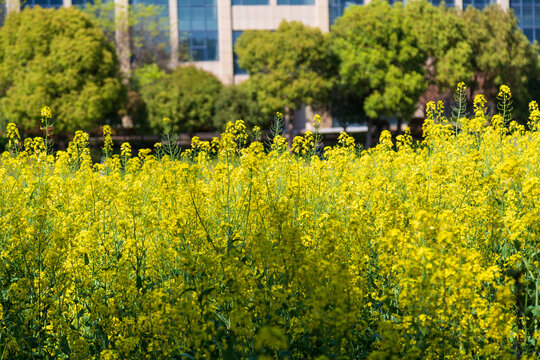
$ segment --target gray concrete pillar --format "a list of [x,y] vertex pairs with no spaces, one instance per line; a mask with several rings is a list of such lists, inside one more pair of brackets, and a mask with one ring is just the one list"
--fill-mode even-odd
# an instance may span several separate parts
[[68,8],[72,6],[72,0],[63,0],[63,6],[67,8]]

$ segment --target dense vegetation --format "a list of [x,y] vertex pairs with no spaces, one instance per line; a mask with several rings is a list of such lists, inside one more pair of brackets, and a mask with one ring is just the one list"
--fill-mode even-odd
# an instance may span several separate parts
[[176,132],[192,132],[198,129],[211,129],[215,104],[223,87],[222,83],[213,75],[203,70],[198,69],[194,66],[181,66],[170,74],[166,74],[142,87],[140,91],[147,108],[149,124],[158,132],[163,130],[162,119],[166,117],[171,120],[172,129]]
[[107,41],[102,31],[87,15],[73,8],[64,8],[56,10],[36,8],[26,9],[17,14],[10,14],[0,30],[0,109],[2,128],[10,121],[18,123],[24,130],[38,130],[40,116],[39,111],[46,103],[55,109],[56,130],[60,132],[73,132],[80,129],[90,130],[98,123],[118,117],[117,112],[124,100],[125,91],[120,79],[119,68],[113,44]]
[[[415,143],[407,132],[392,142],[389,132],[383,132],[378,146],[359,153],[353,139],[343,132],[336,147],[317,150],[318,132],[295,138],[289,152],[284,138],[276,134],[266,152],[256,128],[251,136],[242,121],[229,124],[221,136],[207,143],[193,137],[192,148],[179,154],[171,143],[156,144],[154,151],[147,149],[132,155],[129,144],[121,144],[121,154],[113,155],[109,127],[104,128],[104,163],[93,164],[89,158],[88,135],[78,131],[66,152],[47,153],[47,138],[20,139],[15,123],[8,126],[8,150],[0,156],[0,338],[0,355],[12,359],[68,358],[73,359],[291,358],[418,359],[537,359],[540,321],[538,243],[540,239],[540,109],[532,101],[527,129],[508,118],[509,88],[500,88],[500,113],[489,117],[483,95],[474,97],[474,113],[466,117],[459,105],[453,118],[445,118],[443,103],[428,103],[423,143]],[[44,129],[51,116],[49,109],[42,110]],[[460,83],[456,97],[463,101],[466,89]]]
[[506,11],[495,5],[487,7],[481,11],[470,6],[465,11],[435,6],[426,1],[397,2],[392,6],[385,1],[376,0],[365,6],[350,6],[331,28],[326,37],[317,29],[297,23],[283,24],[275,31],[245,31],[235,46],[240,65],[251,74],[247,84],[255,89],[260,107],[267,113],[293,110],[303,103],[327,106],[343,125],[366,122],[375,123],[383,117],[397,117],[400,123],[409,121],[420,104],[440,98],[451,99],[451,88],[460,81],[465,81],[471,90],[468,95],[470,103],[476,93],[484,93],[491,106],[495,105],[498,86],[505,84],[516,90],[514,97],[518,118],[525,120],[527,104],[530,99],[540,99],[538,49],[538,45],[531,45],[517,25],[517,20],[511,11]]
[[[452,99],[450,88],[463,79],[469,87],[468,99],[470,103],[476,93],[484,93],[490,107],[495,105],[497,88],[504,83],[513,88],[516,119],[525,119],[527,101],[540,97],[538,46],[530,44],[519,28],[513,13],[491,5],[481,11],[472,7],[460,12],[453,8],[437,7],[423,0],[391,5],[377,0],[366,6],[350,6],[325,35],[315,28],[296,22],[283,22],[276,31],[244,31],[235,47],[239,65],[249,72],[250,78],[245,83],[224,87],[213,84],[208,73],[177,69],[173,75],[168,68],[168,25],[164,23],[163,7],[139,4],[128,8],[129,20],[125,25],[131,39],[130,58],[122,60],[131,71],[119,75],[115,51],[111,44],[116,29],[113,3],[97,1],[83,8],[87,15],[75,9],[47,10],[27,7],[21,14],[10,15],[0,32],[0,87],[2,123],[17,122],[25,129],[38,129],[39,114],[35,111],[47,103],[56,110],[56,132],[70,133],[80,128],[87,130],[129,114],[135,126],[146,132],[150,127],[156,130],[162,117],[172,118],[175,130],[188,131],[220,129],[229,121],[242,118],[248,123],[267,128],[275,111],[283,112],[290,130],[294,110],[311,103],[316,109],[332,115],[339,124],[365,123],[376,125],[383,118],[396,117],[400,124],[408,122],[422,105],[435,98]],[[191,78],[190,83],[201,84],[196,92],[184,91],[184,78]],[[186,49],[180,49],[180,56],[185,59]],[[162,89],[174,89],[166,96]],[[154,93],[164,94],[155,101]]]

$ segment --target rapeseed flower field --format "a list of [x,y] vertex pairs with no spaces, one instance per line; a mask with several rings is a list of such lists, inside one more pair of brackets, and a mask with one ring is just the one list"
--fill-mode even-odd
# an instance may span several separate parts
[[0,359],[10,359],[538,359],[540,326],[540,109],[532,101],[528,126],[518,125],[510,116],[511,90],[502,87],[498,114],[488,116],[485,97],[476,95],[473,114],[466,118],[462,104],[455,108],[456,117],[446,118],[443,104],[428,103],[423,142],[415,142],[407,131],[393,142],[390,133],[383,131],[378,146],[359,152],[353,138],[342,132],[338,145],[319,150],[320,133],[307,133],[290,144],[278,134],[267,147],[259,139],[261,130],[248,131],[241,120],[230,124],[221,136],[208,143],[194,138],[190,150],[179,152],[169,140],[133,154],[129,144],[121,144],[121,153],[114,155],[110,128],[104,127],[103,163],[91,162],[87,134],[78,131],[66,151],[51,152],[49,136],[52,115],[48,108],[42,112],[45,137],[22,140],[15,123],[7,126],[8,150],[0,156]]

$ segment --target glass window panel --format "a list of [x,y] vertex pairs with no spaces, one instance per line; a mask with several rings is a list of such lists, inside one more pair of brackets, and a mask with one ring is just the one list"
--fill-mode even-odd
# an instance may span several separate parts
[[217,60],[218,58],[218,46],[217,33],[209,33],[209,35],[207,41],[207,60]]
[[194,61],[204,61],[205,59],[205,57],[204,50],[192,48],[191,53],[191,57],[192,57]]
[[527,28],[528,29],[523,29],[523,31],[525,35],[529,40],[530,41],[532,42],[534,40],[533,35],[533,29]]
[[193,8],[191,11],[191,29],[194,30],[205,30],[205,9],[203,8]]
[[[236,53],[234,53],[234,73],[235,75],[242,74],[247,74],[247,71],[240,67],[238,63],[238,57]],[[243,31],[233,31],[233,50],[235,45],[238,39],[241,36],[242,32]]]
[[538,27],[540,27],[540,5],[536,5],[534,11],[535,9],[534,18],[535,26]]
[[75,6],[84,7],[88,4],[92,4],[95,2],[92,0],[72,0],[72,5]]
[[522,24],[524,27],[529,26],[533,26],[534,21],[533,14],[533,10],[532,6],[524,6],[523,9],[523,13]]
[[536,28],[535,31],[535,40],[540,42],[540,28]]
[[521,24],[522,20],[521,10],[521,6],[517,7],[513,7],[512,9],[514,14],[518,20],[518,27]]
[[193,32],[192,35],[191,42],[193,47],[202,47],[206,46],[206,34],[203,32]]
[[332,25],[338,17],[342,16],[347,8],[352,5],[363,5],[365,0],[329,0],[329,11],[330,25]]
[[189,30],[192,28],[191,25],[191,18],[189,10],[188,9],[190,8],[183,7],[179,9],[178,21],[179,19],[179,28],[182,30]]
[[232,3],[232,5],[269,5],[269,1],[267,0],[233,0]]
[[278,5],[314,5],[314,0],[278,0]]
[[[179,8],[179,28],[182,38],[189,37],[189,49],[193,60],[198,61],[216,60],[218,57],[218,43],[217,28],[218,28],[216,0],[178,0]],[[166,0],[153,0],[156,1],[168,1]]]
[[217,20],[215,19],[207,19],[205,29],[208,30],[213,30],[217,31]]

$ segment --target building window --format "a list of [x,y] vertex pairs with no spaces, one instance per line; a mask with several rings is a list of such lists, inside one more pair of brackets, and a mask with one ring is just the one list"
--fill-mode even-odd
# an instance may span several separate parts
[[[455,0],[430,0],[431,3],[435,6],[440,6],[443,1],[444,1],[446,7],[455,7]],[[465,3],[466,0],[464,0]]]
[[5,4],[1,6],[0,7],[0,26],[3,26],[5,21],[5,19],[7,15],[7,8]]
[[330,25],[332,25],[338,17],[341,17],[346,9],[351,5],[363,5],[365,0],[329,0],[329,7]]
[[232,0],[232,5],[269,5],[269,0]]
[[[235,51],[234,53],[234,75],[248,74],[247,73],[247,71],[239,66],[238,61],[238,57]],[[233,31],[232,35],[233,39],[233,49],[238,39],[244,31]]]
[[87,4],[92,4],[95,2],[92,0],[72,0],[72,5],[75,7],[85,8]]
[[496,1],[492,0],[463,0],[463,9],[465,9],[469,6],[472,6],[479,9],[482,9],[487,6],[491,4],[496,3]]
[[143,63],[156,62],[162,64],[170,60],[170,29],[169,6],[168,0],[129,0],[130,9],[133,15],[134,23],[130,25],[130,36],[133,43],[131,61],[135,67]]
[[510,0],[510,8],[513,10],[515,15],[518,20],[518,27],[522,29],[523,32],[531,43],[535,40],[540,41],[540,0]]
[[277,4],[280,5],[313,5],[315,4],[315,0],[278,0]]
[[189,50],[190,57],[195,61],[218,61],[218,32],[217,9],[217,0],[178,0],[178,5],[179,35],[183,46]]
[[63,6],[63,0],[25,0],[27,1],[22,1],[22,6],[23,8],[28,7],[41,6],[39,7],[46,8],[59,8]]

